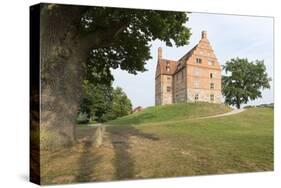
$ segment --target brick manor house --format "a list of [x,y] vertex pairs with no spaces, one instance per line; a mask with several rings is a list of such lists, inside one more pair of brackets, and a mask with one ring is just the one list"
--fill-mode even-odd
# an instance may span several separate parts
[[164,59],[162,57],[162,48],[158,48],[158,60],[155,77],[155,104],[160,105],[176,103],[200,101],[216,103],[221,103],[221,67],[211,46],[208,40],[206,31],[202,31],[201,39],[198,44],[194,47],[187,53],[181,58],[177,61]]

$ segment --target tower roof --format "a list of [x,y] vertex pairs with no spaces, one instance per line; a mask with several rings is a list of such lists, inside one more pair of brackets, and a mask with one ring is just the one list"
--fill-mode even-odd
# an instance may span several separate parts
[[159,74],[172,75],[173,75],[177,67],[177,61],[169,60],[165,59],[161,59],[159,60],[158,61],[157,69],[156,78]]

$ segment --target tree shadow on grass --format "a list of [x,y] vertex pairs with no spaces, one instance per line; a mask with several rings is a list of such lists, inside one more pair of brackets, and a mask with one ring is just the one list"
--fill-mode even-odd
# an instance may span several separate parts
[[107,127],[107,132],[111,133],[110,134],[110,138],[115,154],[114,162],[115,170],[115,177],[117,180],[132,179],[136,178],[135,175],[135,162],[130,152],[132,145],[129,140],[131,136],[135,136],[144,139],[148,139],[154,141],[160,140],[159,139],[159,138],[152,134],[142,132],[132,126],[109,126],[111,127]]

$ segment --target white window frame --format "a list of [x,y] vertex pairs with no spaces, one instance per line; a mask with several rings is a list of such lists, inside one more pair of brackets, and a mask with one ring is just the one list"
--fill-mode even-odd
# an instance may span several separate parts
[[202,64],[202,59],[200,58],[196,58],[196,59],[195,63],[198,64]]

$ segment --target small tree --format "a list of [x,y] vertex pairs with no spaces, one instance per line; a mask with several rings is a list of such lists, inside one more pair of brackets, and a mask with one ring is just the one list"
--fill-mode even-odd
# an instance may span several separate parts
[[112,107],[108,113],[105,115],[109,118],[106,119],[110,120],[127,115],[132,111],[132,105],[130,100],[127,96],[125,92],[119,87],[117,87],[117,88],[113,90],[113,96]]
[[262,89],[269,89],[270,85],[269,83],[271,80],[266,72],[266,68],[263,61],[257,60],[254,62],[249,62],[248,59],[236,58],[226,62],[226,64],[222,66],[227,75],[222,77],[222,92],[225,97],[225,103],[231,105],[235,105],[240,110],[241,104],[246,103],[250,100],[254,100],[262,97],[261,92]]
[[82,101],[80,105],[80,108],[78,114],[83,113],[83,114],[87,114],[87,119],[90,120],[94,118],[97,122],[102,122],[106,120],[103,116],[112,108],[112,104],[113,94],[112,96],[113,89],[111,85],[103,84],[95,84],[91,83],[87,80],[84,80],[83,86],[83,90],[84,96]]

